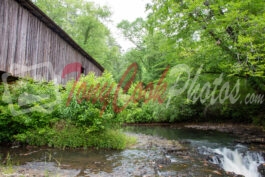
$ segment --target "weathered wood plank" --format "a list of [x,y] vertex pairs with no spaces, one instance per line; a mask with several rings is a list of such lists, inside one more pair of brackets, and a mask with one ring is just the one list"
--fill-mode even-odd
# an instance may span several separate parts
[[[80,62],[85,69],[86,74],[91,71],[100,76],[103,70],[101,66],[94,61],[90,62],[91,58],[88,58],[88,54],[86,54],[71,40],[67,34],[58,27],[46,16],[27,0],[22,0],[18,1],[12,0],[1,0],[0,3],[0,71],[10,72],[15,76],[25,77],[29,76],[37,80],[45,80],[47,81],[56,79],[58,84],[59,83],[65,84],[69,79],[75,79],[78,73],[71,73],[67,75],[65,79],[61,78],[62,71],[67,64],[75,62]],[[29,66],[27,67],[33,66],[38,64],[40,67],[25,73],[22,67],[15,68],[13,64],[19,64]],[[46,62],[50,62],[53,68],[46,68]],[[50,73],[50,71],[54,71],[56,73]],[[52,22],[51,25],[47,23]]]
[[8,14],[7,16],[9,9],[8,1],[0,1],[1,5],[0,4],[1,16],[1,20],[0,22],[2,30],[0,40],[1,38],[0,44],[1,42],[0,55],[0,70],[5,71],[6,69],[7,52],[8,44],[8,27],[7,29],[8,23]]

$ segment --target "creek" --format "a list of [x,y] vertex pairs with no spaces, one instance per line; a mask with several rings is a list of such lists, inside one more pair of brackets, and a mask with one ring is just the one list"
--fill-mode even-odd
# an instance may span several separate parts
[[233,176],[242,175],[248,177],[262,177],[258,170],[258,166],[265,163],[264,158],[264,149],[252,148],[246,145],[235,143],[237,138],[229,133],[214,131],[198,130],[181,126],[172,127],[166,126],[128,126],[123,128],[126,133],[130,136],[136,136],[140,143],[121,151],[113,150],[98,150],[94,149],[80,150],[62,150],[50,148],[44,148],[24,147],[14,148],[0,147],[0,153],[1,161],[6,163],[11,160],[14,170],[14,176],[23,174],[25,176],[76,176],[98,176],[102,177],[107,176],[175,176]]

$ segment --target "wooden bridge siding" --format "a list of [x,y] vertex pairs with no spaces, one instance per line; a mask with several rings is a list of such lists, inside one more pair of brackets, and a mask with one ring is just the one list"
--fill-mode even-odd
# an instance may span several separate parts
[[[51,80],[56,78],[58,83],[64,84],[68,80],[76,77],[77,73],[68,74],[65,79],[61,79],[62,69],[68,64],[74,62],[81,62],[87,73],[93,71],[98,76],[102,74],[101,70],[85,57],[76,50],[56,33],[49,28],[41,21],[21,6],[16,1],[10,0],[1,0],[0,5],[0,70],[8,72],[15,76],[23,77],[28,76],[38,80]],[[18,63],[29,66],[43,63],[48,61],[52,63],[53,68],[42,67],[38,69],[24,73],[21,67],[16,70],[12,67],[14,63]],[[53,70],[56,75],[51,75],[49,72]]]
[[4,28],[4,26],[7,26],[8,16],[5,15],[5,8],[4,3],[7,3],[4,1],[0,1],[0,33],[0,57],[1,55],[2,59],[0,59],[0,70],[5,71],[6,67],[7,51],[7,42],[8,33],[7,28]]

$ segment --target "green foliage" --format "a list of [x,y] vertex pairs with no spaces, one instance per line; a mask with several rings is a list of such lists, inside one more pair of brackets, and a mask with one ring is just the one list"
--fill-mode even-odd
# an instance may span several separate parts
[[135,139],[128,137],[120,131],[118,130],[111,130],[109,129],[102,132],[98,132],[90,134],[88,142],[88,145],[93,147],[102,148],[108,148],[119,149],[123,149],[131,144],[135,143]]
[[[52,145],[48,142],[56,135],[54,130],[51,127],[47,126],[46,127],[31,129],[29,129],[25,131],[22,133],[14,135],[15,140],[22,143],[37,146],[42,146],[47,145],[51,146]],[[63,143],[62,141],[61,143]]]
[[215,0],[211,1],[199,0],[195,2],[190,0],[183,1],[166,0],[168,1],[155,0],[148,7],[151,12],[148,19],[148,23],[152,26],[151,31],[161,32],[167,40],[166,45],[165,52],[171,53],[174,49],[176,58],[172,58],[177,62],[183,58],[190,64],[193,66],[197,64],[203,64],[207,65],[205,70],[209,72],[224,72],[233,75],[245,76],[247,75],[264,77],[264,56],[265,52],[264,47],[264,18],[265,10],[264,1],[251,0],[243,1],[223,1]]
[[[160,49],[161,46],[165,44],[165,37],[159,33],[149,32],[150,26],[147,22],[140,18],[137,18],[136,20],[130,23],[130,22],[124,20],[118,24],[118,28],[122,31],[123,35],[136,46],[136,47],[127,52],[123,57],[123,61],[124,65],[129,64],[133,62],[137,62],[139,66],[138,73],[139,71],[138,81],[142,81],[146,83],[152,82],[159,78],[159,77],[170,63],[169,60],[166,60],[165,55]],[[112,73],[115,75],[117,73]]]
[[20,80],[13,84],[0,85],[1,89],[1,94],[2,98],[0,101],[0,141],[13,141],[14,139],[13,135],[25,132],[29,129],[33,129],[45,127],[48,124],[53,124],[58,120],[57,113],[59,99],[57,100],[60,96],[58,91],[58,87],[50,83],[36,83],[31,80]]
[[113,109],[112,103],[114,98],[115,90],[117,86],[112,77],[112,75],[106,72],[102,76],[98,78],[92,73],[84,77],[81,77],[77,83],[70,82],[66,85],[66,89],[62,96],[62,103],[60,109],[62,115],[64,119],[69,119],[74,122],[76,126],[85,126],[89,132],[96,131],[100,131],[106,128],[114,127],[120,123],[120,120],[116,116],[116,114]]
[[[0,87],[2,99],[0,101],[0,142],[10,142],[17,141],[26,144],[41,146],[46,145],[53,147],[65,148],[70,147],[74,148],[79,147],[91,147],[104,148],[123,149],[129,142],[125,135],[118,131],[121,119],[117,117],[112,105],[115,91],[117,85],[112,77],[110,73],[104,73],[102,77],[96,77],[92,74],[80,78],[79,83],[69,82],[64,89],[60,89],[51,83],[38,83],[31,80],[20,80],[11,84],[1,84]],[[118,130],[112,132],[113,128]],[[90,91],[83,88],[90,88]],[[117,104],[121,104],[119,100]]]
[[53,20],[76,41],[79,45],[102,65],[106,69],[110,71],[115,71],[119,66],[118,62],[120,54],[120,48],[116,42],[113,38],[108,28],[103,23],[108,22],[111,14],[109,8],[105,6],[101,7],[91,2],[84,0],[34,0],[33,2]]
[[144,104],[140,107],[136,105],[126,109],[122,112],[121,112],[119,116],[123,118],[123,120],[127,123],[146,123],[155,122],[153,114],[153,110],[150,104]]
[[[93,3],[82,0],[35,0],[34,2],[57,23],[86,51],[99,61],[108,70],[113,74],[105,72],[101,78],[91,74],[81,77],[78,82],[68,82],[64,89],[49,83],[37,83],[30,80],[21,80],[9,85],[0,84],[0,142],[8,142],[17,141],[34,145],[46,145],[63,148],[70,147],[90,147],[122,149],[129,143],[121,132],[110,129],[118,129],[121,123],[182,122],[235,122],[252,123],[265,126],[264,97],[265,93],[264,60],[265,53],[264,42],[265,6],[264,1],[256,0],[237,1],[201,0],[186,0],[182,1],[168,0],[154,0],[146,6],[149,14],[146,20],[139,18],[132,22],[123,21],[118,25],[125,37],[133,43],[135,47],[123,55],[107,28],[102,22],[107,21],[111,15],[107,7],[98,7]],[[172,67],[163,82],[167,82],[167,89],[161,95],[165,98],[163,101],[149,100],[147,95],[151,93],[151,87],[142,95],[139,88],[148,88],[148,83],[152,82],[156,85],[163,72],[168,66]],[[122,89],[116,93],[117,82],[130,64],[135,62],[139,65],[134,83],[125,94]],[[222,101],[237,83],[239,99],[233,104],[229,99]],[[126,85],[133,73],[129,73],[120,87]],[[209,97],[205,98],[207,93],[202,87],[209,83]],[[221,83],[215,87],[216,79],[223,77]],[[227,83],[230,85],[227,91],[221,87]],[[211,103],[211,98],[218,98],[215,102]],[[255,98],[260,99],[260,103],[255,103]],[[124,109],[119,113],[119,109],[125,105]],[[142,82],[141,86],[137,88],[138,83]],[[248,103],[246,98],[253,102]]]
[[48,145],[51,147],[55,147],[64,149],[68,147],[75,148],[90,148],[88,147],[97,148],[122,149],[123,149],[135,141],[131,138],[129,138],[123,133],[119,130],[114,130],[106,129],[101,131],[93,132],[88,132],[85,127],[75,126],[70,122],[59,121],[53,128],[46,127],[42,129],[34,130],[29,131],[25,133],[14,136],[18,141],[26,143],[32,145],[42,146],[43,145]]
[[[125,110],[129,112],[125,113],[127,122],[133,122],[166,121],[172,122],[187,121],[197,122],[199,121],[224,122],[228,121],[249,123],[253,121],[258,124],[262,124],[263,116],[264,98],[262,103],[254,104],[249,104],[244,101],[250,94],[265,95],[264,78],[264,58],[265,54],[264,45],[265,4],[264,1],[253,0],[241,1],[225,1],[213,0],[209,1],[201,0],[186,0],[182,1],[168,0],[154,0],[146,6],[149,13],[147,20],[137,19],[134,22],[122,21],[118,26],[122,31],[125,37],[133,42],[136,47],[128,52],[124,55],[125,63],[135,61],[139,64],[139,72],[140,76],[138,80],[147,83],[151,81],[155,81],[160,77],[162,72],[168,65],[172,67],[182,65],[176,69],[180,70],[167,78],[168,87],[167,94],[167,101],[154,109],[150,107],[153,112],[151,120],[149,120],[149,114],[144,105],[136,105],[134,109]],[[239,91],[240,98],[236,103],[232,103],[228,100],[224,101],[217,100],[214,104],[210,103],[210,99],[199,99],[194,101],[189,95],[193,92],[200,95],[203,86],[207,83],[211,84],[210,92],[211,96],[224,98],[226,93],[222,92],[222,87],[227,81],[230,85],[229,94],[239,78],[240,82]],[[213,84],[222,73],[223,79],[219,87],[215,90]],[[196,70],[202,66],[202,68],[199,74],[199,78],[195,82],[196,87],[192,87],[192,81],[196,76]],[[178,91],[170,89],[176,86],[180,89],[186,87],[187,81],[188,83],[186,90],[179,94],[173,94]]]

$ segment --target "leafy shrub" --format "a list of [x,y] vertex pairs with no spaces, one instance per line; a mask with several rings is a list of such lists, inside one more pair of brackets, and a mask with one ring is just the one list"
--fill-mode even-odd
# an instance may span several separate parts
[[58,119],[55,114],[58,108],[58,104],[60,96],[58,91],[58,87],[51,83],[39,83],[28,80],[22,79],[12,84],[4,85],[3,83],[0,85],[0,89],[2,98],[0,101],[0,142],[8,142],[14,140],[14,135],[26,132],[31,129],[35,129],[45,127],[50,124],[55,123]]
[[159,108],[159,103],[150,102],[148,103],[144,103],[140,106],[139,104],[133,104],[119,114],[120,119],[122,119],[127,123],[145,123],[158,122],[162,122],[164,121],[160,114],[159,113],[158,106]]
[[69,119],[74,122],[76,126],[83,126],[87,127],[89,132],[98,131],[103,130],[108,127],[112,127],[120,124],[121,123],[119,119],[117,119],[115,111],[113,110],[112,103],[114,99],[115,89],[117,85],[114,81],[111,74],[105,72],[101,77],[97,77],[92,73],[86,76],[81,77],[79,81],[75,83],[74,82],[70,82],[66,85],[66,89],[62,97],[62,103],[60,107],[61,114],[64,119]]
[[33,129],[29,129],[25,131],[22,133],[14,135],[15,140],[16,140],[22,143],[31,145],[38,146],[50,145],[49,142],[54,135],[55,135],[55,130],[50,127],[47,126],[47,127]]
[[[109,130],[120,126],[121,120],[117,118],[116,114],[112,106],[112,102],[114,98],[116,84],[109,73],[104,73],[102,77],[96,77],[92,74],[82,77],[78,83],[69,82],[64,89],[58,87],[50,83],[45,83],[35,82],[31,79],[27,80],[20,80],[12,84],[6,85],[0,84],[0,93],[3,99],[0,100],[0,142],[9,142],[18,141],[22,143],[39,146],[46,145],[63,148],[70,147],[92,147],[121,149],[125,147],[127,143],[126,137],[121,132]],[[119,99],[116,103],[120,106],[122,104]],[[91,90],[86,90],[86,88]]]

